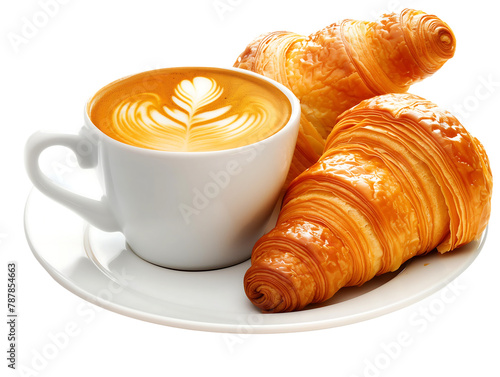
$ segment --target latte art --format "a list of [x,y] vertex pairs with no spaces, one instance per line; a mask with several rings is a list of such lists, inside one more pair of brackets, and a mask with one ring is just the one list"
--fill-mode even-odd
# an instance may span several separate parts
[[[172,99],[176,106],[170,107],[163,105],[160,95],[152,93],[140,94],[122,101],[113,113],[113,124],[117,135],[123,142],[153,149],[162,149],[182,151],[201,151],[211,149],[215,141],[220,150],[240,145],[243,139],[256,140],[261,127],[265,131],[265,125],[269,119],[265,98],[254,98],[249,109],[240,113],[234,113],[232,105],[225,105],[224,101],[219,100],[224,91],[215,80],[200,76],[196,77],[192,81],[184,80],[176,87],[175,94]],[[216,107],[218,103],[221,107],[205,111],[209,104]]]
[[[154,90],[141,90],[136,84],[127,95],[120,87],[120,81],[112,84],[94,97],[95,103],[91,104],[90,113],[92,122],[109,136],[119,141],[135,146],[157,150],[174,151],[208,151],[234,148],[265,139],[280,130],[286,123],[290,115],[290,106],[282,93],[271,85],[263,85],[242,76],[227,77],[215,71],[208,70],[204,72],[187,72],[183,75],[154,75],[157,81]],[[125,84],[130,78],[122,80]],[[141,85],[145,88],[153,85]],[[174,78],[177,83],[173,85]]]

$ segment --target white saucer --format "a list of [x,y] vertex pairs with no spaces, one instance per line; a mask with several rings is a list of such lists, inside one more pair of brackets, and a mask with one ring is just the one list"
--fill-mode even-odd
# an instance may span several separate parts
[[299,312],[276,314],[263,314],[249,302],[244,293],[242,281],[244,273],[250,265],[249,261],[224,269],[199,272],[187,272],[167,269],[145,262],[128,249],[121,233],[106,233],[89,226],[73,213],[33,189],[27,201],[25,213],[25,229],[28,241],[36,258],[57,282],[83,299],[115,312],[135,318],[160,324],[189,329],[238,333],[273,333],[312,330],[345,325],[373,318],[407,306],[420,300],[442,288],[465,270],[473,261],[479,253],[486,237],[486,230],[480,239],[450,253],[439,255],[435,252],[422,257],[414,258],[398,271],[378,277],[361,287],[344,288],[328,301]]

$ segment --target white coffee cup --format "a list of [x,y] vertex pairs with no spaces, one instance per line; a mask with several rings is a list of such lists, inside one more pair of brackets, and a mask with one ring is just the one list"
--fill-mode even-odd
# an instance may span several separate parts
[[[292,92],[281,84],[255,73],[234,68],[227,68],[271,83],[286,95],[291,105],[291,115],[286,125],[274,135],[252,144],[232,149],[204,152],[171,152],[146,149],[122,143],[106,135],[91,122],[85,105],[83,126],[78,134],[57,134],[39,131],[32,135],[27,142],[25,153],[26,170],[34,185],[44,194],[74,211],[90,224],[102,230],[122,232],[130,248],[144,260],[165,267],[187,270],[199,270],[219,268],[236,264],[249,258],[254,244],[262,234],[278,198],[288,172],[297,139],[300,117],[300,104]],[[100,200],[87,198],[61,187],[48,178],[39,168],[39,155],[47,148],[58,145],[70,148],[76,155],[81,168],[97,168],[103,195]]]

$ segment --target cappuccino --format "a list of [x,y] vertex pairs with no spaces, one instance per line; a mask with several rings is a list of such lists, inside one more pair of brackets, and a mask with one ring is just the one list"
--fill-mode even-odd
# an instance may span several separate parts
[[111,138],[133,146],[157,150],[191,152],[225,150],[251,144],[267,138],[279,131],[289,120],[291,113],[290,103],[285,94],[270,83],[237,72],[213,68],[196,68],[184,67],[160,69],[131,76],[116,81],[101,89],[89,102],[87,110],[93,124]]

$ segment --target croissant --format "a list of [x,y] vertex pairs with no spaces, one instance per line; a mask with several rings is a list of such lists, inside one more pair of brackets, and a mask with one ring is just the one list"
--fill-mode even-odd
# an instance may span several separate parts
[[377,275],[396,270],[409,258],[427,253],[436,248],[441,253],[455,249],[479,237],[487,225],[490,213],[492,189],[492,176],[488,158],[480,142],[468,133],[454,116],[421,97],[409,94],[388,94],[366,100],[341,115],[339,121],[326,142],[325,151],[318,162],[296,178],[287,189],[276,227],[258,241],[252,252],[251,265],[244,277],[245,292],[249,299],[263,311],[276,312],[299,310],[309,304],[325,301],[334,295],[341,287],[360,285]]
[[339,114],[363,100],[380,94],[406,92],[411,85],[433,74],[455,53],[455,37],[449,26],[435,16],[419,11],[406,9],[399,14],[386,14],[377,22],[346,20],[331,25],[307,37],[289,32],[274,32],[260,36],[249,45],[238,58],[234,66],[259,73],[278,81],[291,89],[301,102],[302,112],[299,135],[287,182],[317,161],[323,152],[326,139],[332,129]]

